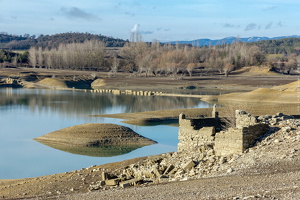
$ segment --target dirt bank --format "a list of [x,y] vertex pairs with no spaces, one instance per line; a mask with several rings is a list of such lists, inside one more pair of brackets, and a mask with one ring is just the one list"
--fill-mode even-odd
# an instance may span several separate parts
[[[69,82],[68,87],[83,88],[87,87],[86,82],[90,87],[93,80],[99,78],[101,87],[105,89],[134,90],[154,91],[170,93],[198,94],[202,95],[211,94],[221,94],[230,92],[251,91],[260,88],[268,88],[289,83],[298,79],[296,76],[287,76],[268,71],[265,69],[258,69],[254,70],[250,68],[245,68],[232,74],[228,77],[216,74],[214,75],[209,75],[186,77],[141,77],[128,73],[117,73],[114,78],[109,78],[108,73],[102,72],[76,71],[31,68],[16,68],[4,68],[0,69],[0,79],[11,77],[18,80],[23,80],[29,82],[36,83],[46,78],[54,78],[60,80]],[[71,84],[73,80],[75,82]]]
[[244,93],[234,93],[221,95],[216,97],[216,98],[219,103],[230,102],[238,102],[259,103],[275,103],[298,104],[300,101],[299,97],[300,95],[300,81],[296,81],[285,85],[277,86],[270,88],[260,88],[250,92]]
[[[234,110],[245,110],[255,115],[264,115],[269,114],[273,115],[279,112],[294,115],[300,115],[300,81],[296,81],[291,83],[270,88],[259,88],[251,92],[237,93],[232,93],[220,95],[209,95],[200,99],[212,103],[217,103],[223,106],[216,109],[222,117],[231,116],[234,112]],[[212,112],[212,108],[196,108],[192,109],[182,109],[164,110],[147,112],[133,113],[111,114],[98,115],[98,116],[116,118],[127,119],[123,122],[130,124],[139,125],[152,125],[156,123],[175,123],[180,113],[185,113],[189,117],[197,117],[201,116],[210,117]]]
[[[167,124],[174,125],[178,123],[178,118],[179,114],[184,113],[187,117],[191,118],[195,118],[203,116],[206,117],[210,117],[212,114],[212,108],[193,108],[189,109],[175,109],[155,111],[144,112],[134,113],[106,114],[98,115],[93,115],[96,117],[104,117],[124,119],[124,123],[136,125],[146,125]],[[217,107],[217,112],[218,110],[220,116],[225,117],[232,116],[236,110],[245,110],[250,113],[257,116],[260,115],[266,115],[268,114],[273,115],[280,112],[292,115],[300,115],[300,110],[298,103],[288,103],[284,104],[280,103],[261,103],[235,102],[234,104],[230,103],[224,105],[224,107]]]

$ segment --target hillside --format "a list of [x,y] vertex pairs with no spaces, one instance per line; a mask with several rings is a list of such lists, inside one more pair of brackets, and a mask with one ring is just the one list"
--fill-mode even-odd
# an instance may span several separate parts
[[300,50],[300,40],[299,36],[296,38],[286,38],[274,40],[258,41],[260,42],[252,43],[253,44],[254,44],[260,47],[260,48],[264,53],[271,54],[276,54],[280,53],[285,54],[295,53],[297,50],[298,54]]
[[21,50],[28,49],[32,46],[51,47],[58,47],[60,43],[71,43],[75,42],[77,43],[81,43],[87,40],[99,40],[105,43],[107,47],[122,47],[128,40],[118,39],[111,37],[106,36],[87,33],[73,33],[69,32],[71,33],[63,33],[52,35],[41,35],[38,37],[26,35],[22,36],[11,35],[2,33],[1,35],[0,33],[0,48],[5,48],[15,50]]

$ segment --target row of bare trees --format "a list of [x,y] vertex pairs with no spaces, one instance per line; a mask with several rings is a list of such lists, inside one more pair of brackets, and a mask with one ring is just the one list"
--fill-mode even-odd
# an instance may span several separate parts
[[79,43],[61,44],[56,48],[50,48],[44,49],[41,47],[35,48],[37,47],[31,47],[29,51],[29,59],[31,67],[42,67],[56,69],[67,69],[86,70],[90,70],[101,69],[103,66],[105,59],[104,60],[105,54],[105,44],[98,40],[88,40],[83,43]]
[[227,77],[230,72],[231,72],[237,69],[239,69],[245,66],[249,66],[260,65],[265,61],[265,56],[260,50],[258,46],[252,45],[250,46],[244,43],[235,43],[237,44],[228,45],[218,48],[213,49],[209,56],[207,61],[206,62],[210,68],[213,68],[221,73],[224,73]]
[[294,53],[292,53],[287,55],[279,54],[270,54],[268,57],[268,64],[273,67],[271,68],[275,71],[286,74],[300,74],[300,54]]
[[208,71],[212,71],[227,75],[234,70],[246,66],[259,65],[264,61],[265,57],[257,46],[240,43],[215,47],[196,47],[180,45],[162,44],[158,42],[147,43],[138,41],[129,43],[119,50],[107,56],[108,54],[103,43],[97,40],[89,40],[82,43],[59,44],[58,48],[48,48],[44,49],[41,47],[36,48],[32,47],[29,51],[29,58],[31,67],[39,67],[59,69],[94,70],[100,71],[101,70],[110,69],[110,73],[113,74],[119,70],[133,72],[137,75],[153,76],[162,75],[178,77],[180,75],[187,75],[191,76],[195,70],[201,71],[204,67]]
[[187,74],[191,76],[194,70],[204,68],[211,71],[217,71],[222,74],[228,75],[232,71],[245,66],[258,65],[262,64],[265,60],[265,56],[264,55],[257,46],[251,46],[241,43],[223,46],[220,47],[202,48],[186,46],[172,45],[161,45],[158,43],[153,43],[149,44],[141,42],[129,43],[121,50],[120,55],[125,60],[124,65],[127,69],[131,69],[132,71],[136,71],[140,74],[144,72],[146,76],[151,75],[159,75],[157,74],[172,75]]

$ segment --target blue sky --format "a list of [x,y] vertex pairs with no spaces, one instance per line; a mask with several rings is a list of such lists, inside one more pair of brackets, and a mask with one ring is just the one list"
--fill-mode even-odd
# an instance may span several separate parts
[[167,41],[190,40],[203,38],[216,39],[232,36],[246,37],[255,36],[269,36],[267,37],[294,35],[300,35],[300,0],[294,0],[187,0],[73,0],[0,0],[0,32],[7,32],[11,34],[52,34],[66,32],[87,32],[125,39],[129,39],[131,31],[137,31],[141,34],[144,41],[150,41],[154,39],[161,41]]

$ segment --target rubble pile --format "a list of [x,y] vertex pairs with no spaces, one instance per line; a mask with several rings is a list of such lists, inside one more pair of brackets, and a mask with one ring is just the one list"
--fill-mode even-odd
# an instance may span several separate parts
[[[150,157],[140,162],[125,167],[114,172],[114,174],[107,174],[106,172],[102,172],[102,180],[94,184],[89,187],[90,190],[97,190],[104,189],[108,187],[119,187],[124,188],[141,184],[145,185],[151,183],[158,183],[174,181],[182,181],[210,176],[225,175],[233,172],[239,168],[245,168],[254,163],[243,163],[240,167],[236,164],[239,159],[249,156],[260,158],[264,157],[267,147],[271,145],[276,145],[282,142],[300,142],[300,120],[296,119],[292,116],[284,115],[281,112],[276,115],[272,116],[268,115],[256,117],[257,121],[261,123],[268,124],[270,127],[269,131],[264,135],[259,138],[254,146],[247,150],[242,154],[234,154],[226,156],[216,156],[213,145],[203,145],[197,148],[193,151],[182,151],[162,154],[154,157]],[[291,158],[294,156],[298,155],[299,146],[282,153],[284,154],[279,158]]]

